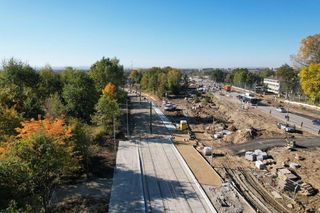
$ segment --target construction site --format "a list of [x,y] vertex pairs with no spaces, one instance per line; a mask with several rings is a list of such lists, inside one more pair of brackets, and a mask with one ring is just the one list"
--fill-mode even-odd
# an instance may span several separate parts
[[[147,94],[142,94],[151,100],[163,111],[166,116],[177,128],[172,135],[174,144],[203,188],[218,212],[320,212],[320,196],[318,192],[320,188],[320,155],[319,137],[315,135],[315,130],[303,125],[289,119],[272,108],[266,109],[239,101],[239,91],[215,88],[208,91],[198,90],[202,86],[196,83],[177,96],[169,96],[163,99]],[[259,96],[260,105],[274,107],[279,105],[270,98]],[[296,115],[300,115],[301,108],[292,106],[290,112]],[[317,112],[308,111],[308,117],[317,114]],[[282,128],[282,123],[287,126]],[[292,127],[293,131],[288,127]]]

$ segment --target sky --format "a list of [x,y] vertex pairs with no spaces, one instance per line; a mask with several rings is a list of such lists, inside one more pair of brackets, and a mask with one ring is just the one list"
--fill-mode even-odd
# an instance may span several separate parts
[[117,57],[126,68],[135,67],[170,66],[180,68],[237,67],[277,67],[285,63],[291,64],[290,55],[297,53],[301,39],[309,35],[320,33],[320,0],[168,0],[22,0],[0,0],[0,60],[13,57],[38,67],[48,64],[54,67],[75,66],[89,66],[103,57]]

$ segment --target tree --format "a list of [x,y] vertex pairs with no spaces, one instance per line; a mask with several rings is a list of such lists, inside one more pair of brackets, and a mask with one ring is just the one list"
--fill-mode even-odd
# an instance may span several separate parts
[[43,100],[56,93],[61,94],[62,90],[62,83],[58,74],[52,70],[52,68],[48,65],[46,66],[40,70],[39,75],[40,73],[40,81],[38,91],[39,89],[39,94],[40,96]]
[[246,83],[248,78],[248,70],[246,69],[240,68],[242,69],[238,68],[232,71],[234,73],[233,76],[233,83],[237,86],[241,86],[241,87],[245,86]]
[[103,95],[105,95],[113,99],[115,98],[117,94],[116,93],[116,88],[111,82],[107,84],[102,91]]
[[[18,135],[18,139],[11,144],[9,151],[5,155],[4,159],[1,163],[0,168],[8,169],[6,171],[0,173],[0,180],[6,180],[13,179],[7,187],[13,187],[24,192],[28,192],[35,198],[39,197],[40,199],[41,205],[46,212],[54,187],[60,182],[62,177],[71,173],[79,169],[77,159],[73,158],[74,144],[73,142],[69,140],[71,133],[70,129],[64,125],[64,120],[60,119],[51,122],[47,119],[42,120],[31,120],[22,123],[22,127],[17,129]],[[12,176],[17,174],[18,170],[20,179]],[[14,165],[18,168],[13,168],[9,165]]]
[[219,69],[216,69],[212,70],[206,73],[209,75],[210,79],[216,82],[221,83],[225,82],[226,73],[223,70]]
[[98,94],[95,89],[93,80],[89,77],[87,73],[82,71],[76,70],[68,68],[61,73],[62,83],[63,81],[62,97],[65,104],[67,115],[73,116],[82,119],[86,121],[90,121],[90,116],[94,111],[94,107],[97,101]]
[[298,63],[301,66],[307,66],[313,63],[320,63],[320,34],[315,34],[302,39],[300,47],[297,55],[293,57],[294,61]]
[[14,130],[19,127],[20,127],[20,123],[22,120],[22,116],[12,107],[13,108],[4,107],[0,106],[0,141],[6,137],[11,135],[15,135],[16,131]]
[[289,91],[293,92],[295,89],[298,82],[298,73],[290,66],[286,64],[284,64],[276,71],[276,75],[280,80],[283,86],[284,91],[288,94]]
[[141,79],[141,77],[142,77],[140,72],[137,70],[132,70],[130,73],[129,79],[130,78],[132,84],[139,83]]
[[111,59],[102,57],[102,59],[93,64],[90,68],[89,74],[90,76],[93,80],[95,84],[96,90],[99,92],[110,82],[114,84],[117,88],[123,84],[124,76],[123,66],[119,64],[119,60],[115,58]]
[[178,93],[180,88],[180,84],[182,76],[181,72],[179,70],[168,67],[162,69],[160,68],[154,67],[144,72],[142,78],[140,82],[141,86],[141,88],[145,90],[150,91],[159,96],[163,96],[165,92],[166,91],[170,92],[174,94]]
[[60,97],[58,93],[55,93],[50,96],[50,97],[46,99],[43,105],[43,107],[47,117],[54,119],[62,117],[66,114],[66,108],[64,104],[62,102]]
[[173,93],[176,94],[178,93],[180,87],[180,83],[182,75],[180,71],[176,70],[177,69],[167,68],[169,69],[167,73],[168,84],[167,85],[168,90]]
[[6,61],[4,61],[2,65],[3,67],[3,78],[6,82],[7,83],[11,83],[17,85],[22,88],[23,87],[30,87],[33,89],[37,89],[40,78],[39,73],[37,72],[31,67],[29,65],[22,62],[18,60],[11,58],[10,60]]
[[3,63],[3,69],[0,80],[0,88],[1,86],[0,95],[0,104],[9,108],[13,107],[26,118],[38,117],[38,114],[43,114],[43,111],[41,109],[41,102],[38,93],[38,87],[40,79],[38,72],[37,72],[27,64],[25,64],[17,60],[11,59]]
[[275,74],[275,72],[271,69],[267,68],[257,73],[258,76],[262,79],[272,76],[276,75]]
[[320,99],[320,64],[310,64],[309,66],[302,68],[299,74],[301,87],[305,95],[306,95],[311,98],[313,102],[319,101]]
[[113,119],[117,119],[120,115],[120,108],[118,104],[115,99],[111,98],[110,96],[102,95],[101,96],[96,106],[95,105],[96,112],[94,115],[92,119],[95,124],[99,126],[103,126],[104,127],[111,132],[111,127],[114,121]]

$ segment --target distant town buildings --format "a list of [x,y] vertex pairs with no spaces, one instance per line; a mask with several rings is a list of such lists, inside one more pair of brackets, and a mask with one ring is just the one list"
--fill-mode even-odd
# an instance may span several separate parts
[[265,84],[267,92],[270,92],[276,94],[280,94],[281,92],[281,84],[280,80],[270,77],[268,78],[264,78],[263,83]]

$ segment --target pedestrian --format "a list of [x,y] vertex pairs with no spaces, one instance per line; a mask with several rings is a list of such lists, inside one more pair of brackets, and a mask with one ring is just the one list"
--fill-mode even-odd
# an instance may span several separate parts
[[271,115],[271,108],[269,112]]
[[320,130],[319,128],[318,135],[320,135]]
[[301,129],[303,126],[303,123],[302,121],[300,127],[301,125]]
[[289,122],[289,116],[288,114],[287,119]]

